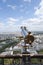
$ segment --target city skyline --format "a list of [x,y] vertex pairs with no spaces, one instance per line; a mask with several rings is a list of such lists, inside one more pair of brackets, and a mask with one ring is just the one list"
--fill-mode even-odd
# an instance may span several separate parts
[[11,32],[20,31],[20,27],[23,26],[25,26],[29,29],[27,30],[38,31],[43,31],[43,0],[0,0],[0,32]]

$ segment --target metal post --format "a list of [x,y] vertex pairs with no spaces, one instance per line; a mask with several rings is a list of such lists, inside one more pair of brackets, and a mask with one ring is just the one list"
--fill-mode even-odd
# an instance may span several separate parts
[[40,57],[40,65],[42,65],[42,61]]
[[4,58],[2,58],[2,65],[4,65]]
[[[23,55],[22,59],[23,65],[31,65],[31,59],[30,55],[29,56],[25,56]],[[22,54],[30,54],[28,52],[24,53]]]

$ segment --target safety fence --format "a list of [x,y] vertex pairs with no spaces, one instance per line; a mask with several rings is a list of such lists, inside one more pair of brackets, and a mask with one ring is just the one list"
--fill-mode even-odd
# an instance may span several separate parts
[[[43,65],[43,54],[36,54],[38,55],[30,54],[15,54],[13,55],[0,55],[0,65],[30,65],[28,64],[33,65]],[[25,61],[26,61],[26,62],[25,63]]]

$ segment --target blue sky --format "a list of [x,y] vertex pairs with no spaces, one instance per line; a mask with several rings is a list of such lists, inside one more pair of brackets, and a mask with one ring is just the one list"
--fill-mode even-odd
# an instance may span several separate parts
[[29,30],[36,31],[43,31],[42,27],[43,29],[43,0],[0,0],[0,32],[14,32],[20,30],[21,25],[22,26],[26,26]]

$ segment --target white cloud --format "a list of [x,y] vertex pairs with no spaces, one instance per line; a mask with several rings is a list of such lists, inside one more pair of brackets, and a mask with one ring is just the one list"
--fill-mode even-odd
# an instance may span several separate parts
[[19,27],[14,24],[18,21],[20,20],[10,17],[9,19],[8,17],[7,23],[6,30],[10,32],[18,31],[17,30],[18,28]]
[[[31,29],[34,30],[38,30],[43,31],[43,0],[41,0],[38,6],[34,8],[35,10],[35,11],[34,15],[38,17],[36,18],[34,18],[29,21],[34,21],[30,23],[32,23],[31,26],[29,25]],[[31,28],[31,27],[32,27],[33,28]]]
[[[6,27],[7,30],[10,31],[15,31],[20,30],[20,27],[22,26],[26,26],[29,30],[36,31],[43,31],[43,28],[42,30],[43,26],[43,19],[41,18],[32,18],[24,20],[21,21],[21,26],[19,23],[19,25],[15,25],[15,24],[18,20],[20,23],[20,19],[15,19],[10,17],[10,19],[9,17],[7,22],[8,24]],[[21,17],[21,19],[22,19],[22,18]]]
[[31,0],[24,0],[24,2],[31,2]]
[[20,20],[14,18],[10,17],[11,18],[7,18],[7,22],[6,23],[4,22],[0,22],[0,32],[12,32],[17,31],[18,28],[19,30],[18,26],[19,28],[18,24],[16,27],[15,23]]
[[0,22],[0,33],[1,33],[6,30],[4,29],[6,28],[4,23],[2,22]]
[[40,1],[42,2],[40,2],[38,7],[36,8],[35,15],[37,15],[39,17],[43,18],[43,0]]
[[6,6],[14,10],[16,9],[16,6],[14,5],[8,5]]
[[[43,0],[40,1],[42,2],[40,2],[38,7],[35,7],[35,11],[34,15],[38,16],[36,17],[38,18],[32,18],[24,20],[23,21],[23,17],[22,15],[19,19],[11,18],[13,17],[8,18],[7,23],[6,27],[4,22],[4,24],[2,23],[0,23],[0,29],[7,31],[5,32],[10,31],[14,31],[20,29],[21,26],[25,26],[30,30],[34,31],[32,30],[37,31],[43,31]],[[21,23],[21,25],[19,24],[20,25],[15,25],[17,21],[22,22]],[[12,8],[11,5],[8,5],[8,7]],[[23,12],[23,10],[20,11]],[[22,6],[21,5],[21,7],[22,7]],[[20,21],[20,20],[21,20],[22,21]]]
[[[43,19],[40,18],[30,18],[30,19],[26,19],[26,20],[21,21],[21,25],[20,24],[19,25],[16,25],[16,22],[19,21],[20,22],[19,20],[11,17],[7,19],[7,22],[5,23],[4,22],[0,22],[0,30],[4,31],[4,32],[14,32],[14,31],[17,31],[20,30],[20,28],[21,26],[26,26],[29,30],[32,30],[32,31],[43,31]],[[7,24],[6,24],[7,23]]]
[[8,17],[7,24],[13,26],[14,26],[17,21],[19,21],[19,20],[11,17],[9,19]]
[[28,26],[34,24],[32,23],[37,23],[33,20],[35,19],[26,19],[28,20],[24,20],[22,23],[22,25]]
[[0,22],[0,29],[3,28],[4,24],[5,23]]
[[15,22],[19,20],[11,17],[7,19],[10,21],[8,22]]
[[21,25],[22,26],[26,26],[29,30],[36,31],[43,31],[43,19],[39,18],[29,18],[31,19],[24,20]]

